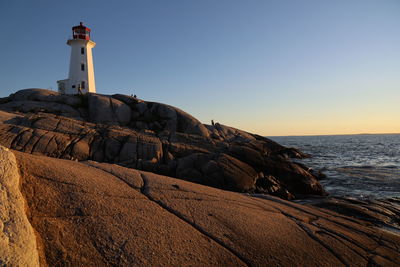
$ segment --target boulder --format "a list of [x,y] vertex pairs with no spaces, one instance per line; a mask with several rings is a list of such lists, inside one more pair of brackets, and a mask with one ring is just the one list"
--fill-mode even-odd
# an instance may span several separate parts
[[26,101],[13,101],[5,103],[0,105],[0,109],[7,111],[17,111],[25,113],[34,113],[43,112],[56,114],[68,117],[76,118],[80,119],[80,114],[78,110],[68,105],[55,102],[45,102],[25,100]]
[[193,182],[197,182],[202,184],[235,191],[247,192],[255,189],[255,182],[258,176],[256,171],[250,166],[226,154],[211,154],[195,153],[180,159],[179,158],[176,172],[177,177],[187,179]]
[[256,188],[254,191],[258,193],[266,193],[281,197],[281,198],[290,200],[295,198],[293,194],[291,194],[281,182],[273,176],[269,175],[265,176],[262,172],[259,175],[259,177],[256,182]]
[[148,109],[147,103],[146,102],[143,102],[136,104],[135,107],[138,112],[139,112],[139,114],[143,115]]
[[215,129],[218,133],[218,135],[223,137],[226,141],[230,142],[235,141],[247,141],[256,140],[256,139],[253,135],[241,130],[231,127],[223,125],[219,123],[215,123],[215,125],[213,126],[209,126],[212,132]]
[[41,89],[35,88],[37,89],[26,89],[18,91],[14,94],[10,95],[10,100],[15,101],[29,101],[50,102],[54,102],[68,105],[77,107],[78,106],[84,105],[84,100],[82,96],[76,95],[63,95],[57,92],[49,90]]
[[224,178],[228,188],[232,188],[238,191],[244,192],[248,192],[254,190],[256,180],[258,176],[257,172],[249,165],[237,159],[226,154],[220,154],[217,159],[218,166],[221,168]]
[[131,110],[129,106],[122,102],[116,99],[106,96],[95,94],[90,93],[88,96],[88,109],[89,117],[92,122],[98,123],[113,124],[118,123],[122,125],[126,125],[130,122],[131,114]]
[[175,111],[177,115],[177,131],[180,132],[190,134],[198,135],[207,138],[209,137],[209,133],[206,127],[193,117],[185,112],[175,107]]
[[316,178],[309,172],[301,167],[297,164],[290,162],[286,162],[272,158],[265,160],[265,173],[273,176],[277,178],[287,189],[290,192],[294,195],[300,196],[305,195],[327,195],[326,191],[323,188]]
[[10,95],[10,99],[14,101],[42,101],[46,99],[50,96],[57,96],[61,95],[57,92],[49,90],[36,88],[28,88],[30,89],[26,89],[20,90],[15,93]]
[[124,95],[120,94],[115,94],[111,96],[111,97],[116,99],[130,106],[141,102],[143,100],[140,100],[131,96]]
[[178,123],[177,120],[177,114],[175,108],[172,107],[168,105],[156,103],[153,103],[151,110],[150,110],[152,114],[157,114],[159,118],[161,118],[163,122],[164,120],[164,125],[161,130],[165,130],[169,132],[176,132]]
[[238,159],[251,165],[252,166],[262,167],[264,164],[264,160],[261,153],[258,151],[252,148],[245,145],[234,144],[229,146],[229,148],[228,153],[232,156],[236,157]]

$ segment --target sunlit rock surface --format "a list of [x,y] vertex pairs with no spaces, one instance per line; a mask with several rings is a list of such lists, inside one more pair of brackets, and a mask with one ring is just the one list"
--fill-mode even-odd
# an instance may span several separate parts
[[35,155],[15,151],[21,178],[21,191],[26,200],[28,217],[37,234],[39,256],[41,265],[58,266],[157,266],[161,265],[188,266],[344,266],[398,266],[400,259],[400,235],[376,227],[367,221],[345,216],[326,209],[298,204],[267,195],[250,195],[225,191],[143,171],[126,168],[117,165],[90,161],[78,162]]
[[19,187],[21,182],[18,167],[13,153],[6,148],[0,146],[0,266],[28,266],[30,267],[39,266],[39,257],[35,234],[26,214],[26,203],[25,203]]

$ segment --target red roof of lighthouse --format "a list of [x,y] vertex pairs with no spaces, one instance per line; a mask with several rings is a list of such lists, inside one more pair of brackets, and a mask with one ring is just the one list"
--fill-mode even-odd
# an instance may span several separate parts
[[72,27],[73,39],[77,39],[90,40],[90,31],[91,31],[89,27],[84,26],[82,22],[80,22],[80,25]]
[[80,22],[80,25],[72,27],[73,32],[75,29],[82,29],[89,32],[91,31],[90,28],[89,28],[85,26],[84,26],[82,22]]

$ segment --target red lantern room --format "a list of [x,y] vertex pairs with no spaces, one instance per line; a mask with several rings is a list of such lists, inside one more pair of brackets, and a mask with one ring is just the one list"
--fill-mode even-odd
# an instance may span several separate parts
[[82,22],[80,22],[80,24],[81,25],[72,27],[73,37],[73,39],[77,39],[90,40],[90,31],[91,31],[88,27],[84,26]]

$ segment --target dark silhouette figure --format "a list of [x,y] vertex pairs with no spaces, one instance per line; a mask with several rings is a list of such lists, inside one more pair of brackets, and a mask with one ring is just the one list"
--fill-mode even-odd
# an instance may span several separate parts
[[211,120],[211,123],[213,127],[214,125],[214,120]]
[[83,95],[83,93],[81,85],[79,83],[78,88],[78,93],[79,95]]

